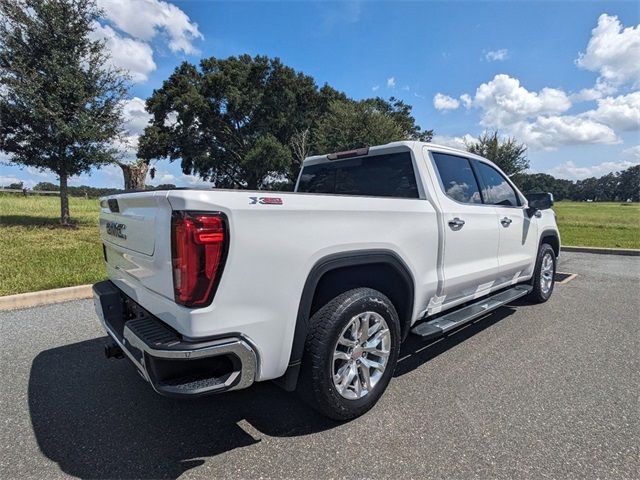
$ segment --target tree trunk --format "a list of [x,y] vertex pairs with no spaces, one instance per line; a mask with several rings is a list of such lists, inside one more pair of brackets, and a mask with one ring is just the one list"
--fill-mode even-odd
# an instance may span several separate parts
[[250,190],[259,190],[259,182],[258,178],[253,175],[248,175],[247,182],[247,189]]
[[60,198],[61,212],[60,221],[61,225],[68,226],[70,223],[70,217],[68,197],[67,180],[68,180],[66,171],[59,174],[60,184]]
[[146,162],[137,162],[132,164],[118,163],[123,172],[124,178],[124,186],[125,190],[145,190],[146,176],[149,169],[149,164]]

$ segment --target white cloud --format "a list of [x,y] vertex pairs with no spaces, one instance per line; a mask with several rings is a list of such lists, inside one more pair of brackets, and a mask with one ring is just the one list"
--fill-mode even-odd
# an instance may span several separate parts
[[482,126],[500,128],[507,127],[518,121],[544,114],[559,114],[571,108],[571,102],[565,93],[561,90],[546,87],[538,92],[531,92],[521,86],[519,80],[504,74],[498,74],[490,81],[479,86],[475,94],[472,105],[483,110],[481,121]]
[[358,23],[361,17],[363,4],[362,0],[350,0],[352,1],[334,2],[318,2],[321,8],[322,22],[322,26],[326,32],[342,24],[353,24]]
[[0,187],[7,187],[12,183],[18,183],[22,182],[25,183],[25,181],[13,176],[0,176]]
[[596,84],[593,88],[588,88],[582,89],[577,93],[573,93],[568,97],[573,101],[578,102],[591,101],[599,99],[606,95],[610,95],[616,92],[616,88],[605,82],[600,79],[597,79]]
[[372,87],[372,91],[374,91],[374,92],[379,90],[380,86],[378,85],[376,85]]
[[598,105],[597,109],[585,113],[584,115],[597,121],[605,124],[617,130],[631,131],[640,129],[640,91],[614,97],[606,97],[597,101]]
[[451,110],[459,108],[460,103],[457,99],[441,93],[437,93],[433,99],[433,103],[434,107],[438,110]]
[[563,178],[573,180],[579,180],[591,177],[600,177],[612,172],[621,171],[638,164],[639,161],[604,162],[593,166],[578,166],[574,161],[567,161],[553,168],[546,172],[558,178]]
[[456,136],[434,135],[432,141],[433,143],[463,150],[466,150],[466,146],[465,143],[470,143],[476,140],[476,138],[469,134],[466,134],[462,136]]
[[146,110],[144,100],[138,97],[134,97],[123,102],[123,114],[124,126],[123,124],[124,135],[113,142],[114,147],[118,149],[124,160],[130,161],[136,159],[139,138],[148,124],[152,116]]
[[509,53],[508,49],[498,49],[500,50],[490,51],[486,52],[485,57],[486,61],[501,61],[505,60],[509,57]]
[[145,101],[138,97],[134,97],[125,101],[123,107],[123,113],[125,124],[125,128],[130,135],[140,135],[148,124],[152,116],[146,110]]
[[576,63],[579,67],[599,73],[602,79],[615,85],[631,84],[635,87],[640,87],[640,26],[623,28],[617,16],[603,14],[599,17],[597,26],[592,30],[592,34],[587,46],[586,52],[580,53]]
[[169,49],[174,53],[181,52],[188,54],[197,53],[197,49],[192,45],[194,40],[203,38],[196,23],[192,22],[188,16],[177,6],[160,0],[99,0],[98,4],[103,10],[106,18],[110,21],[120,30],[135,38],[148,42],[160,35],[167,37]]
[[156,65],[153,59],[153,50],[147,43],[120,35],[114,29],[107,25],[100,25],[97,21],[94,25],[94,29],[91,35],[93,39],[97,39],[104,40],[107,48],[110,52],[110,64],[115,67],[128,71],[131,77],[134,82],[142,82],[148,80],[148,75],[156,69]]
[[175,186],[177,180],[176,176],[168,171],[164,170],[157,170],[152,180],[149,172],[146,179],[147,183],[156,185],[165,184],[174,184]]
[[391,77],[387,79],[387,87],[390,88],[395,88],[396,84],[396,82],[395,77]]
[[613,130],[608,126],[597,122],[585,117],[568,115],[566,116],[541,116],[531,122],[523,121],[517,122],[507,128],[507,132],[526,144],[531,150],[555,150],[562,145],[587,144],[605,144],[620,143],[619,139]]
[[622,157],[629,160],[634,161],[637,163],[640,163],[640,145],[637,145],[626,149],[622,151]]
[[469,109],[472,105],[473,101],[472,97],[468,94],[465,93],[460,96],[460,100],[464,106],[465,108]]

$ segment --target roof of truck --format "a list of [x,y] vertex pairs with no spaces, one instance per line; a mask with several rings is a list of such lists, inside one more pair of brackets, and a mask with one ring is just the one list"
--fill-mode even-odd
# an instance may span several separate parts
[[[379,150],[387,150],[396,147],[410,147],[408,148],[425,147],[445,151],[456,154],[475,157],[476,158],[482,158],[467,151],[439,144],[429,142],[413,141],[399,141],[370,147],[367,156]],[[326,154],[312,156],[305,158],[304,163],[317,163],[327,161],[327,157],[330,153]]]

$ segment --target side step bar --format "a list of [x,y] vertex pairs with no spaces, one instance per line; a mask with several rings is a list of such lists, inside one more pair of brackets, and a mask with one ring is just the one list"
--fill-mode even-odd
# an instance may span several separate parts
[[530,293],[533,288],[529,285],[518,285],[511,288],[481,299],[460,309],[456,310],[434,319],[420,323],[412,328],[411,332],[425,339],[434,339],[444,335],[448,332],[488,313],[506,304]]

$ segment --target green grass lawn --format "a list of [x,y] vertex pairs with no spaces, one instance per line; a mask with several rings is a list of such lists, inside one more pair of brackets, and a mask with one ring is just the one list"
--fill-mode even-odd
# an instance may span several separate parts
[[[70,198],[71,215],[77,225],[72,228],[63,228],[58,225],[59,197],[31,196],[0,194],[0,296],[47,289],[93,283],[105,278],[101,244],[98,229],[99,202],[95,199]],[[554,207],[557,214],[563,245],[630,248],[640,248],[640,204],[568,202],[558,202]]]
[[604,247],[640,249],[640,203],[627,204],[614,202],[593,203],[561,201],[554,205],[563,245]]
[[26,292],[92,283],[105,278],[105,273],[98,227],[99,201],[95,199],[70,198],[70,209],[72,218],[77,225],[72,228],[61,228],[58,223],[60,204],[59,197],[34,195],[26,197],[9,194],[0,194],[0,296]]

